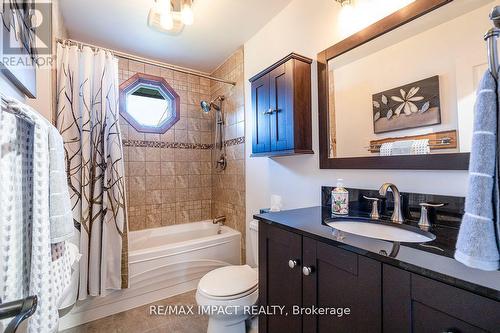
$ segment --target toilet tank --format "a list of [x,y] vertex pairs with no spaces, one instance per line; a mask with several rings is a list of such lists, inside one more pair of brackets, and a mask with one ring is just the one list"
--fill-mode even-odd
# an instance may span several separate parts
[[257,267],[258,265],[258,223],[260,223],[256,220],[252,220],[249,225],[249,230],[247,242],[247,249],[248,247],[247,255],[247,264],[251,266],[252,267]]

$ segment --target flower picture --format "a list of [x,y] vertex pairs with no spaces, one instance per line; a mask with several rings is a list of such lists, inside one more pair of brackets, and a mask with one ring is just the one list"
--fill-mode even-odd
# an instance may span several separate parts
[[425,79],[379,93],[373,95],[372,99],[374,130],[375,133],[381,133],[431,125],[440,124],[441,122],[439,87],[439,75]]

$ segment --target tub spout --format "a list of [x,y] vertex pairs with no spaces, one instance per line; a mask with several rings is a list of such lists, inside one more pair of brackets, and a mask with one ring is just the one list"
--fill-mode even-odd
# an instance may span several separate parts
[[219,216],[217,217],[212,220],[213,224],[219,224],[221,226],[225,224],[226,220],[226,216]]
[[212,220],[213,224],[218,224],[219,228],[218,229],[218,234],[221,234],[222,232],[222,226],[225,224],[226,220],[226,216],[222,215],[224,216],[219,216],[215,218]]

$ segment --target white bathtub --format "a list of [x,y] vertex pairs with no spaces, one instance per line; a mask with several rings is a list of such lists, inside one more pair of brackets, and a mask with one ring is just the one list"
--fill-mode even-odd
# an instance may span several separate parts
[[113,292],[105,297],[94,298],[80,302],[65,316],[60,319],[60,330],[65,329],[107,316],[195,289],[200,278],[209,271],[222,266],[240,264],[240,233],[228,227],[214,225],[211,221],[205,221],[129,232],[129,276],[130,280],[129,289]]

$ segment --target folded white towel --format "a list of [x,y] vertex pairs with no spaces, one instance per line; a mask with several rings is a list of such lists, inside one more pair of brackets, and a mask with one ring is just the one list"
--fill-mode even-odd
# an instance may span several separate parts
[[74,234],[73,218],[67,180],[65,161],[63,140],[58,130],[54,127],[50,125],[49,130],[49,187],[50,197],[49,201],[50,207],[50,235],[52,244],[68,240]]

